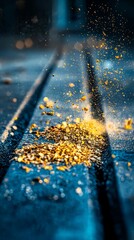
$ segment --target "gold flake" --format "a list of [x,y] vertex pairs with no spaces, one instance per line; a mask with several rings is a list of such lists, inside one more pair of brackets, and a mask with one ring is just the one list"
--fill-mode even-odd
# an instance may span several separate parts
[[86,96],[82,96],[80,100],[83,101],[87,100],[86,99]]
[[131,166],[131,162],[129,162],[127,164],[129,168]]
[[132,130],[134,128],[132,126],[133,122],[132,118],[129,118],[125,120],[124,125],[124,129],[127,130]]
[[39,107],[39,109],[43,110],[45,107],[43,104],[40,104]]
[[26,166],[22,166],[22,169],[26,171],[28,174],[32,169]]
[[48,97],[44,97],[43,101],[46,102],[49,100]]
[[34,128],[35,130],[38,126],[34,123],[32,124],[31,125],[29,129],[30,134]]
[[75,84],[71,83],[69,83],[69,87],[71,87],[71,88],[75,86]]
[[50,170],[49,171],[53,170],[53,167],[51,165],[48,165],[44,166],[45,171],[46,170]]
[[54,106],[54,105],[53,101],[48,101],[47,103],[46,101],[45,107],[48,108],[53,108]]
[[57,166],[57,169],[61,171],[64,171],[68,169],[66,166]]
[[48,178],[44,178],[44,183],[48,184],[50,181],[50,179]]

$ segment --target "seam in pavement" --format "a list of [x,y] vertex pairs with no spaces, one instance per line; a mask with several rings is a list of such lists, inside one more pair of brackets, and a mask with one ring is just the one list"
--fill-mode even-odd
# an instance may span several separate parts
[[[11,120],[9,122],[0,138],[0,183],[1,183],[10,165],[10,161],[13,155],[13,153],[15,149],[18,145],[23,136],[24,133],[31,119],[36,106],[39,98],[40,98],[43,89],[47,83],[49,77],[52,72],[56,66],[57,63],[61,56],[62,52],[62,46],[60,46],[60,47],[56,52],[50,61],[46,69],[46,66],[36,80],[31,88],[26,95],[18,109],[15,113]],[[17,129],[16,131],[12,128],[14,125],[18,128]],[[9,133],[11,133],[12,131],[13,135]]]
[[[108,133],[106,133],[105,138],[106,138],[107,146],[102,155],[101,162],[101,166],[95,165],[96,178],[97,184],[98,197],[102,219],[104,235],[104,240],[127,240],[127,232],[124,219],[123,213],[121,207],[121,203],[118,189],[117,184],[115,172],[114,165],[111,152],[111,148]],[[92,53],[92,49],[85,49],[85,55],[87,74],[87,79],[88,83],[89,93],[92,93],[90,101],[91,107],[91,113],[93,118],[95,118],[105,124],[105,120],[102,103],[102,98],[99,91],[99,87],[96,80],[95,71],[93,66]]]

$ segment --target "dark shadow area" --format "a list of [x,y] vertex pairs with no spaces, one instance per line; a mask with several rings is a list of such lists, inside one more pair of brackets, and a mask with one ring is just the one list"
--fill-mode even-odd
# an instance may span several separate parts
[[98,198],[100,206],[100,210],[102,215],[102,219],[104,230],[104,239],[107,240],[114,240],[112,239],[119,240],[127,240],[128,238],[127,232],[124,219],[124,216],[122,212],[122,208],[117,184],[115,170],[111,152],[110,145],[109,145],[102,155],[102,166],[100,167],[96,166],[95,168],[96,172],[97,188],[98,192]]
[[[49,76],[52,72],[56,66],[57,62],[59,59],[61,54],[61,50],[58,50],[47,69],[43,72],[41,77],[36,85],[33,85],[32,90],[33,88],[32,94],[29,94],[29,99],[25,104],[22,109],[20,113],[15,121],[15,126],[17,127],[17,131],[13,131],[13,135],[10,134],[11,130],[10,128],[7,132],[8,135],[5,134],[4,142],[0,142],[0,160],[1,158],[0,167],[0,183],[1,183],[9,167],[11,162],[11,158],[13,157],[14,151],[17,147],[22,138],[25,131],[29,123],[34,111],[37,104],[38,100],[42,93],[43,89],[47,83]],[[14,122],[12,125],[13,126]]]
[[[103,226],[104,230],[104,239],[107,240],[114,240],[112,239],[119,240],[126,240],[128,239],[125,224],[124,218],[121,207],[121,203],[117,184],[115,171],[114,166],[109,139],[107,132],[105,138],[106,138],[107,146],[102,155],[101,160],[101,165],[99,166],[96,165],[95,167],[98,195],[99,204],[102,217]],[[91,93],[91,97],[90,99],[92,116],[99,121],[103,122],[105,124],[104,112],[103,112],[101,96],[99,90],[98,84],[97,84],[94,70],[93,65],[92,58],[91,49],[90,49],[85,52],[87,69],[88,83],[89,93]]]
[[91,94],[90,102],[91,106],[91,111],[93,118],[98,119],[104,123],[105,121],[103,111],[101,96],[99,92],[99,88],[97,82],[96,83],[96,78],[95,73],[92,66],[93,66],[92,55],[92,51],[93,50],[89,49],[85,51],[86,60],[86,64],[87,76],[88,77],[87,81],[89,92],[89,94]]
[[101,38],[109,38],[113,39],[116,44],[127,45],[132,44],[133,40],[134,22],[134,17],[132,13],[132,9],[134,8],[134,2],[131,0],[127,1],[127,0],[112,1],[108,0],[95,0],[93,1],[87,1],[87,24],[86,28],[89,33],[94,35],[99,34]]

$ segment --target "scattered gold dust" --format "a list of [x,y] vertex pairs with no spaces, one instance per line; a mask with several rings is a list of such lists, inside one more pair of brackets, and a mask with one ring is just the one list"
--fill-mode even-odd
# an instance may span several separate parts
[[76,123],[80,123],[81,119],[79,118],[75,118],[77,119],[74,119],[75,124]]
[[[37,143],[30,145],[23,146],[21,149],[17,149],[15,152],[17,156],[15,158],[16,161],[25,163],[26,164],[30,164],[39,165],[45,169],[52,171],[53,169],[52,164],[57,164],[57,169],[61,171],[67,170],[71,167],[79,164],[83,164],[86,166],[90,167],[92,162],[95,161],[99,164],[101,160],[101,155],[104,150],[106,144],[105,137],[105,129],[104,125],[96,120],[92,119],[90,121],[80,120],[76,123],[71,123],[63,122],[55,126],[47,127],[42,132],[38,130],[34,132],[35,136],[39,138],[44,138],[48,140],[52,140],[55,142],[51,143],[46,142],[41,144]],[[31,125],[31,130],[37,127],[36,123]]]

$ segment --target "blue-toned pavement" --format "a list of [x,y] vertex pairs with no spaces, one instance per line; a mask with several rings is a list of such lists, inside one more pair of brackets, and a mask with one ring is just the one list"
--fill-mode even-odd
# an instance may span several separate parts
[[[2,221],[0,225],[1,239],[6,240],[10,235],[10,239],[21,239],[58,240],[71,240],[76,239],[81,240],[94,239],[99,240],[103,239],[103,233],[101,225],[101,218],[99,211],[95,178],[93,169],[90,169],[90,176],[87,168],[83,166],[74,167],[66,172],[58,171],[55,166],[52,172],[34,167],[30,173],[26,173],[22,168],[22,164],[16,162],[12,162],[0,188],[0,213]],[[65,121],[67,116],[74,118],[78,117],[82,117],[86,114],[81,111],[76,111],[72,109],[72,104],[84,94],[87,94],[84,80],[86,77],[84,69],[85,64],[82,55],[76,51],[64,53],[62,58],[59,62],[57,67],[53,74],[50,78],[47,85],[45,88],[29,125],[36,123],[42,130],[45,126],[45,122],[51,119],[51,125],[54,125],[59,122]],[[42,116],[39,106],[42,103],[43,97],[48,97],[58,105],[59,109],[54,109],[55,111],[60,113],[62,117],[54,116]],[[24,143],[31,144],[34,140],[28,129],[27,129],[19,146],[20,148]],[[31,183],[36,177],[40,177],[42,180],[46,177],[50,179],[50,184]],[[75,84],[75,91],[72,95],[70,86],[69,88],[69,83]],[[80,193],[76,192],[79,187]],[[90,114],[87,113],[88,118]]]
[[29,90],[34,83],[36,79],[44,68],[46,67],[47,68],[51,57],[53,56],[54,52],[55,51],[46,50],[45,52],[41,50],[34,49],[30,50],[21,50],[10,49],[1,51],[0,64],[0,117],[1,121],[0,122],[0,133],[1,135],[6,126],[13,116],[15,112],[19,106]]
[[[74,167],[66,172],[58,171],[54,165],[53,171],[49,171],[31,166],[32,170],[28,174],[22,168],[22,164],[16,162],[12,162],[4,179],[0,187],[0,212],[1,218],[0,231],[2,240],[13,239],[19,240],[24,239],[68,240],[79,239],[85,240],[89,239],[98,240],[104,239],[104,228],[102,225],[102,218],[98,202],[98,196],[95,172],[93,168],[88,169],[83,166]],[[133,130],[128,130],[124,129],[124,120],[130,118],[134,119],[133,112],[133,61],[132,52],[130,53],[125,50],[119,50],[116,46],[112,47],[96,48],[92,51],[93,67],[102,98],[102,102],[110,145],[112,151],[117,183],[117,190],[121,201],[121,207],[127,228],[128,236],[128,240],[134,240],[134,234],[133,225],[134,223],[134,189],[133,185],[134,177],[133,163],[134,155],[134,137]],[[86,70],[86,63],[82,48],[85,45],[80,45],[80,39],[73,39],[71,46],[65,51],[54,72],[52,73],[35,110],[29,125],[36,123],[42,131],[49,119],[51,126],[66,120],[68,116],[73,119],[79,117],[90,118],[91,114],[81,111],[74,110],[74,106],[83,94],[87,96],[88,89],[86,83],[88,76]],[[29,65],[25,62],[24,67],[29,66],[28,75],[30,79],[29,84],[24,82],[25,71],[17,64],[17,68],[21,73],[15,71],[13,76],[18,85],[17,96],[19,91],[22,98],[25,94],[25,91],[31,86],[31,82],[42,66],[43,60],[38,65],[36,59],[34,62],[34,56],[39,59],[39,56],[45,56],[40,53],[36,54],[29,55]],[[42,115],[39,106],[42,102],[45,96],[55,102],[55,116],[50,116]],[[28,127],[19,146],[19,148],[26,144],[30,144],[34,142],[34,136],[29,133],[29,127]],[[42,179],[47,178],[50,180],[49,184],[36,182],[34,180],[37,176]],[[75,84],[75,91],[69,87],[69,83]],[[86,100],[80,109],[85,105],[90,107],[89,102]],[[11,115],[9,115],[9,118],[4,120],[2,124],[6,124]],[[21,85],[23,93],[22,96],[19,86]],[[6,65],[3,69],[3,75],[6,71]],[[20,74],[21,84],[17,79]],[[69,50],[73,47],[79,51]],[[15,67],[11,63],[11,70]],[[81,189],[78,195],[77,188]],[[15,90],[10,84],[9,88]],[[37,67],[33,72],[33,66]],[[6,89],[9,85],[4,85]],[[10,113],[8,108],[7,113]],[[17,102],[19,104],[19,97]]]

